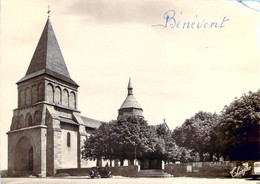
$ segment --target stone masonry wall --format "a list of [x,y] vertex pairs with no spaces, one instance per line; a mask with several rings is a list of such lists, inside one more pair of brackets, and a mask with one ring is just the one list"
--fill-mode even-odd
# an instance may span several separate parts
[[[231,171],[235,169],[235,173],[236,172],[239,165],[241,169],[243,164],[247,165],[247,167],[252,169],[252,162],[234,162],[224,161],[222,162],[196,162],[190,163],[170,164],[166,164],[165,167],[165,171],[170,174],[171,174],[175,177],[198,177],[215,178],[232,177],[231,175]],[[251,175],[251,170],[250,170],[246,172],[244,176],[248,176]],[[242,177],[244,177],[243,176],[239,176]]]
[[[138,171],[138,166],[130,165],[132,166],[123,166],[107,167],[103,167],[103,169],[111,171],[113,176],[126,176],[124,177],[134,176]],[[57,174],[62,173],[67,173],[71,175],[72,176],[89,176],[89,175],[91,168],[79,168],[77,169],[59,169],[57,170]]]

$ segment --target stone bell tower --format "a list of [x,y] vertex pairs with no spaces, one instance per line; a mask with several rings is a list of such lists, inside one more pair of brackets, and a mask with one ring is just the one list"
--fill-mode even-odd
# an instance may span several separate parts
[[67,167],[80,167],[80,151],[78,143],[80,126],[77,120],[79,118],[79,112],[77,109],[77,100],[78,84],[74,82],[71,78],[67,68],[54,32],[49,18],[48,18],[41,36],[25,76],[17,82],[18,88],[18,107],[13,112],[12,122],[8,136],[8,167],[9,175],[22,175],[37,174],[41,176],[51,175],[55,174],[56,169]]

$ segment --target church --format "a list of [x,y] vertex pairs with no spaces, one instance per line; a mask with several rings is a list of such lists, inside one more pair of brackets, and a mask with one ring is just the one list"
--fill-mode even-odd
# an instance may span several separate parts
[[[78,108],[78,89],[79,85],[71,78],[55,35],[49,17],[48,18],[30,63],[25,76],[16,83],[18,87],[18,107],[13,110],[13,115],[10,129],[7,133],[8,137],[8,176],[23,176],[36,175],[40,177],[52,176],[56,174],[57,169],[75,168],[84,168],[96,166],[102,166],[102,161],[87,161],[82,158],[81,149],[87,136],[104,122],[82,116]],[[129,79],[127,96],[118,111],[118,116],[127,115],[135,115],[144,118],[142,114],[143,110],[133,95],[133,87],[130,79]],[[161,169],[161,161],[159,165],[150,160],[143,160],[140,164],[142,169]],[[115,167],[118,164],[114,163]]]
[[18,107],[13,110],[13,115],[10,130],[7,134],[8,136],[8,171],[10,176],[14,176],[35,174],[42,177],[54,175],[57,169],[62,168],[78,168],[95,166],[95,163],[90,163],[90,161],[86,161],[81,158],[81,147],[83,146],[85,138],[90,132],[99,127],[102,122],[97,120],[82,116],[78,108],[78,89],[79,85],[71,78],[60,49],[49,18],[48,18],[35,51],[32,58],[26,73],[24,77],[17,82],[18,90]]

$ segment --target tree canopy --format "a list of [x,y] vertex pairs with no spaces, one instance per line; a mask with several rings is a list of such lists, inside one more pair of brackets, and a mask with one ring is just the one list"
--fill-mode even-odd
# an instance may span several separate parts
[[235,99],[229,106],[225,106],[222,112],[221,111],[220,120],[217,129],[218,145],[220,145],[219,149],[220,149],[224,156],[229,156],[231,160],[259,159],[259,133],[260,111],[260,91],[256,92],[251,92],[251,91],[239,98],[235,98]]
[[[172,135],[165,130],[161,127],[148,126],[147,122],[142,118],[135,116],[121,116],[116,120],[103,124],[90,135],[85,141],[84,148],[82,152],[83,158],[88,159],[96,159],[100,158],[107,159],[119,159],[121,162],[125,159],[131,159],[138,158],[136,159],[149,158],[157,158],[166,159],[167,152],[169,141],[165,142],[165,137]],[[160,135],[157,133],[161,131]]]
[[[200,158],[200,161],[203,161],[204,157],[204,153],[208,153],[212,155],[215,149],[214,144],[211,144],[212,142],[211,136],[213,128],[217,123],[218,119],[218,116],[215,112],[214,114],[200,111],[190,118],[185,120],[181,127],[177,127],[173,132],[173,137],[177,144],[182,147],[186,147],[188,149],[192,150],[193,154],[198,153]],[[195,160],[196,162],[195,154],[193,160]]]

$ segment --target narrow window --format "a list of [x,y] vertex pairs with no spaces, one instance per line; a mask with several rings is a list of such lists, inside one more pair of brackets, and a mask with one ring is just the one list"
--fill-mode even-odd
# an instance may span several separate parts
[[28,118],[28,126],[32,126],[32,117],[31,114]]
[[67,134],[67,146],[70,147],[71,145],[71,135],[69,131]]

